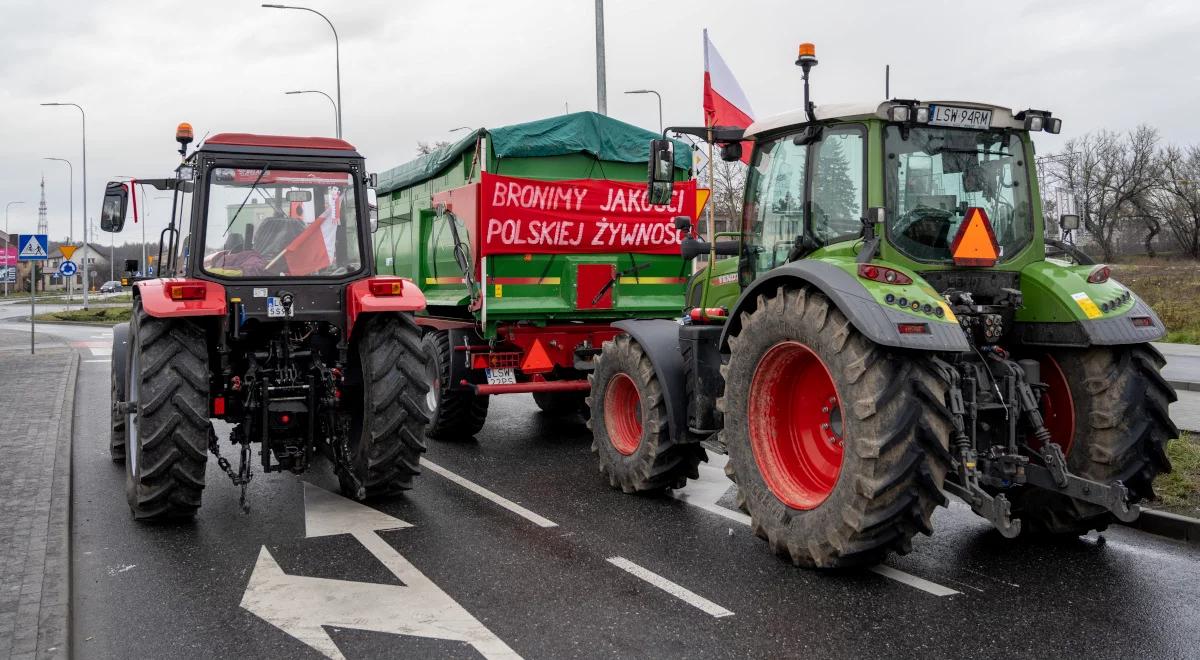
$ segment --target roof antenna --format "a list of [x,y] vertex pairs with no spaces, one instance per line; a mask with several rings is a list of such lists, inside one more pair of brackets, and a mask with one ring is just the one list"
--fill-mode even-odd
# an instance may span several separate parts
[[890,64],[885,65],[885,100],[889,99],[891,98],[890,91]]
[[802,76],[804,84],[804,106],[807,118],[809,122],[816,122],[814,104],[810,101],[809,86],[809,75],[810,69],[818,63],[815,53],[815,48],[814,44],[805,42],[799,45],[798,54],[798,58],[794,64],[802,68]]

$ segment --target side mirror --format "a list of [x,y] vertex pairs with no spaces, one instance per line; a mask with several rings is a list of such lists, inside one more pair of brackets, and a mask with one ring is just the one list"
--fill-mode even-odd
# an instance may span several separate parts
[[805,146],[813,143],[819,140],[823,134],[822,126],[818,125],[809,125],[793,138],[793,143],[797,146]]
[[674,225],[677,230],[691,235],[692,225],[691,218],[687,216],[676,216],[674,219]]
[[655,205],[669,204],[673,195],[674,172],[674,146],[671,140],[664,139],[656,139],[651,142],[648,178],[648,203]]
[[1063,214],[1060,218],[1060,227],[1065,231],[1077,230],[1080,226],[1080,217],[1076,214]]
[[[713,246],[705,241],[689,237],[683,239],[680,244],[680,253],[684,260],[690,260],[701,255],[706,255],[713,251]],[[737,256],[740,252],[740,242],[736,240],[728,240],[726,241],[717,241],[715,245],[715,256]]]
[[101,211],[101,230],[113,233],[121,231],[124,224],[128,198],[128,190],[123,182],[109,182],[107,185]]
[[312,190],[293,190],[287,192],[286,195],[287,201],[292,202],[308,202],[312,200]]
[[743,153],[742,142],[735,142],[722,145],[721,150],[721,157],[723,161],[732,162],[741,160]]
[[377,193],[374,188],[367,188],[367,195],[368,214],[371,234],[377,232],[379,221]]
[[378,187],[379,183],[378,173],[369,173],[367,183],[368,187],[373,189]]

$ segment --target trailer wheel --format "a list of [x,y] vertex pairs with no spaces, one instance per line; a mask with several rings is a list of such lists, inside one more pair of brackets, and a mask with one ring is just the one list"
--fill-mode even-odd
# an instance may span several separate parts
[[469,439],[479,432],[485,423],[489,404],[489,395],[477,395],[470,391],[451,387],[450,367],[453,355],[448,331],[435,331],[427,334],[422,343],[428,360],[426,381],[429,387],[425,400],[425,407],[429,420],[425,432],[428,437],[444,441],[456,441]]
[[588,409],[586,401],[588,395],[584,392],[534,392],[532,396],[538,408],[548,415],[565,415],[580,414],[587,415]]
[[[1151,344],[1137,345],[1056,351],[1054,356],[1042,356],[1042,381],[1051,387],[1043,402],[1051,414],[1046,426],[1067,454],[1067,466],[1074,474],[1106,484],[1119,480],[1129,489],[1132,502],[1154,497],[1152,482],[1158,474],[1172,471],[1165,449],[1167,441],[1179,435],[1168,414],[1168,405],[1177,399],[1174,391],[1159,373],[1166,361]],[[1025,531],[1035,534],[1082,535],[1093,529],[1103,530],[1116,519],[1104,508],[1041,489],[1027,488],[1011,491],[1013,516],[1022,519]],[[1054,423],[1065,407],[1073,417],[1072,424]]]
[[804,567],[835,567],[877,563],[889,552],[908,553],[915,533],[930,534],[933,509],[947,502],[941,490],[951,459],[947,449],[952,421],[945,405],[948,380],[942,364],[934,355],[908,353],[878,345],[863,336],[828,298],[814,289],[781,287],[773,294],[760,294],[755,311],[743,315],[741,333],[730,339],[731,357],[722,369],[726,380],[725,394],[718,402],[726,420],[721,435],[730,455],[725,471],[738,486],[738,504],[750,514],[753,533],[767,540],[772,551]]
[[124,401],[127,388],[126,381],[130,331],[130,323],[121,323],[113,327],[113,349],[110,362],[110,457],[114,463],[124,464],[126,457],[125,435],[126,415],[118,409],[118,404]]
[[[423,403],[428,387],[425,380],[425,360],[419,328],[410,314],[370,314],[356,331],[348,373],[349,408],[352,416],[350,441],[351,463],[365,490],[364,497],[368,499],[393,495],[412,488],[413,477],[419,474],[419,459],[425,448],[421,432],[427,421]],[[340,473],[339,478],[342,494],[357,499],[360,495],[349,478]]]
[[703,449],[699,444],[674,442],[670,436],[664,397],[651,361],[638,343],[627,335],[622,334],[604,344],[601,354],[595,358],[595,369],[589,377],[591,391],[586,400],[591,412],[588,425],[593,431],[592,452],[598,456],[600,472],[608,477],[610,485],[627,493],[657,491],[685,486],[687,478],[697,479],[699,461],[707,459]]
[[150,521],[192,517],[201,505],[209,441],[214,432],[208,415],[209,395],[209,359],[204,329],[191,320],[154,318],[144,311],[139,300],[134,300],[127,365],[128,401],[137,403],[126,418],[124,439],[126,458],[126,494],[134,519]]

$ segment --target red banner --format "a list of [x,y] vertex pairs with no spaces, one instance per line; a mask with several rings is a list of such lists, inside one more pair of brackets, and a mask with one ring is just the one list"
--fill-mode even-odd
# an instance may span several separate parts
[[614,253],[678,254],[682,234],[674,228],[673,218],[681,215],[696,218],[696,181],[676,182],[670,205],[652,205],[647,202],[646,184],[586,179],[559,181],[544,181],[490,174],[485,172],[482,179],[481,199],[480,246],[482,255],[540,253],[545,254]]

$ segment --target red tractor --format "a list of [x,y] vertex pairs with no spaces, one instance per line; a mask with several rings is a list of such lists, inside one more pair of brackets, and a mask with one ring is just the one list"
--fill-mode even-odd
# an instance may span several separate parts
[[[126,465],[127,500],[136,519],[153,520],[193,516],[200,504],[209,452],[242,493],[253,474],[251,443],[258,443],[262,471],[305,472],[319,454],[329,460],[345,494],[358,499],[390,495],[410,488],[423,448],[425,364],[413,312],[425,306],[424,296],[409,280],[374,274],[371,233],[374,229],[373,182],[354,146],[338,139],[218,133],[188,156],[192,128],[183,123],[177,135],[184,160],[171,178],[110,183],[106,188],[101,223],[104,231],[121,231],[130,205],[137,220],[137,184],[171,192],[174,201],[170,225],[160,234],[157,278],[135,282],[131,322],[113,328],[111,456]],[[237,471],[221,453],[213,419],[233,425],[228,440],[241,450]]]

